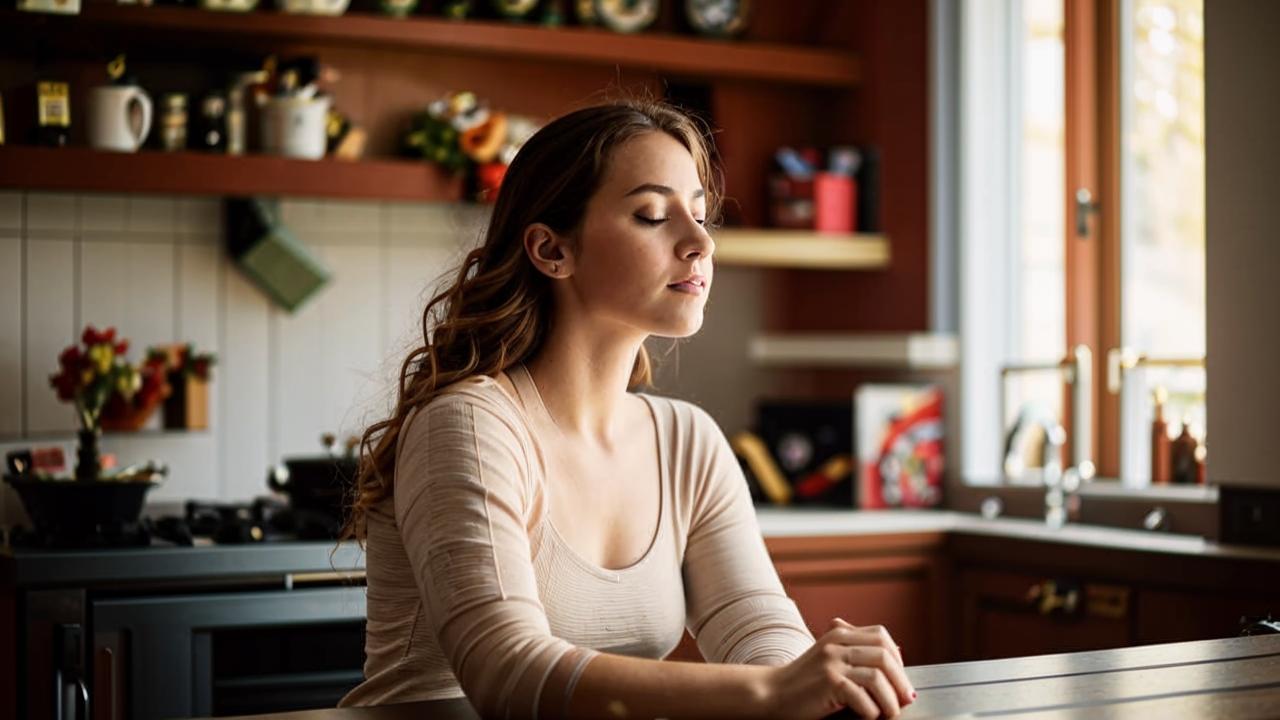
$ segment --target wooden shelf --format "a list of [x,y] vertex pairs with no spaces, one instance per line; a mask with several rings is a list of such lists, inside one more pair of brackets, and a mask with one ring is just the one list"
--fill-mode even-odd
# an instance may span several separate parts
[[535,25],[486,21],[454,21],[423,16],[400,20],[384,16],[354,13],[336,17],[298,15],[273,12],[233,13],[169,7],[120,5],[89,2],[78,16],[56,16],[6,11],[0,14],[0,27],[8,25],[43,26],[61,33],[68,29],[157,31],[169,39],[186,34],[235,46],[258,40],[328,46],[394,48],[423,51],[441,50],[493,56],[526,58],[644,68],[698,77],[729,77],[808,85],[846,87],[856,85],[862,76],[858,58],[844,51],[772,44],[728,41],[654,33],[620,34],[603,29],[574,27],[548,28]]
[[732,228],[723,228],[713,234],[716,244],[715,259],[724,264],[780,268],[809,269],[871,270],[888,268],[890,260],[890,247],[886,236],[875,234],[834,234],[788,230],[755,230]]
[[369,160],[354,162],[328,159],[312,161],[260,155],[231,156],[190,152],[174,153],[151,151],[116,153],[78,147],[56,148],[0,146],[0,187],[26,190],[238,196],[265,195],[449,202],[462,199],[461,180],[447,176],[424,161],[402,160]]
[[773,366],[797,366],[899,368],[922,370],[937,370],[953,368],[958,364],[959,349],[957,337],[947,334],[923,333],[853,333],[849,334],[793,334],[763,335],[753,338],[749,347],[749,356],[757,364]]

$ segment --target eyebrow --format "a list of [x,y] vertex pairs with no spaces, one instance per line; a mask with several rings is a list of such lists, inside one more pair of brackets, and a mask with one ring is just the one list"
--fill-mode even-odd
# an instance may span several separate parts
[[[652,192],[667,196],[676,195],[675,191],[671,187],[663,185],[651,183],[645,183],[636,187],[623,196],[628,197],[647,192]],[[692,199],[697,199],[705,196],[705,189],[699,188],[692,193]]]

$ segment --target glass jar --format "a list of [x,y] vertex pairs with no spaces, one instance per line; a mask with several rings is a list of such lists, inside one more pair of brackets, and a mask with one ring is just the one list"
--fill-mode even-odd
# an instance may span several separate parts
[[163,149],[170,152],[185,150],[187,145],[187,127],[188,117],[186,96],[180,93],[171,93],[165,95],[163,99],[162,134]]

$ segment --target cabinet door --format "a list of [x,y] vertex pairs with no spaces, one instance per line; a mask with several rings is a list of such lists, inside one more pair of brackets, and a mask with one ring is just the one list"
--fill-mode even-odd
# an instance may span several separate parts
[[1222,593],[1143,589],[1137,599],[1137,615],[1136,644],[1149,644],[1234,637],[1240,634],[1240,619],[1246,616],[1254,618],[1267,616],[1280,617],[1280,595],[1265,595],[1254,593],[1241,593],[1234,595]]
[[960,660],[990,659],[1125,647],[1131,644],[1131,622],[1130,591],[1128,587],[1068,577],[1053,577],[980,569],[963,569],[958,573],[961,608],[958,628]]
[[939,661],[943,644],[931,631],[934,626],[931,617],[935,595],[932,591],[936,568],[929,559],[921,556],[901,556],[876,558],[838,557],[784,561],[777,564],[779,576],[789,596],[795,601],[802,616],[815,638],[826,632],[833,618],[839,617],[855,625],[884,625],[901,647],[906,664],[919,664]]

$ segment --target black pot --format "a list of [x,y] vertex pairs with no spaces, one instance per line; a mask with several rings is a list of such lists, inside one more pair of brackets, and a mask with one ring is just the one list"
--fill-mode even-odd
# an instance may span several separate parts
[[347,491],[355,480],[358,462],[354,456],[334,456],[323,455],[290,458],[285,460],[282,466],[273,467],[268,473],[267,484],[271,489],[288,495],[291,508],[317,512],[337,520],[342,519]]
[[134,525],[138,522],[147,492],[160,482],[153,480],[88,481],[43,479],[6,475],[4,480],[15,488],[38,536],[49,538],[89,538],[107,528],[117,528]]

